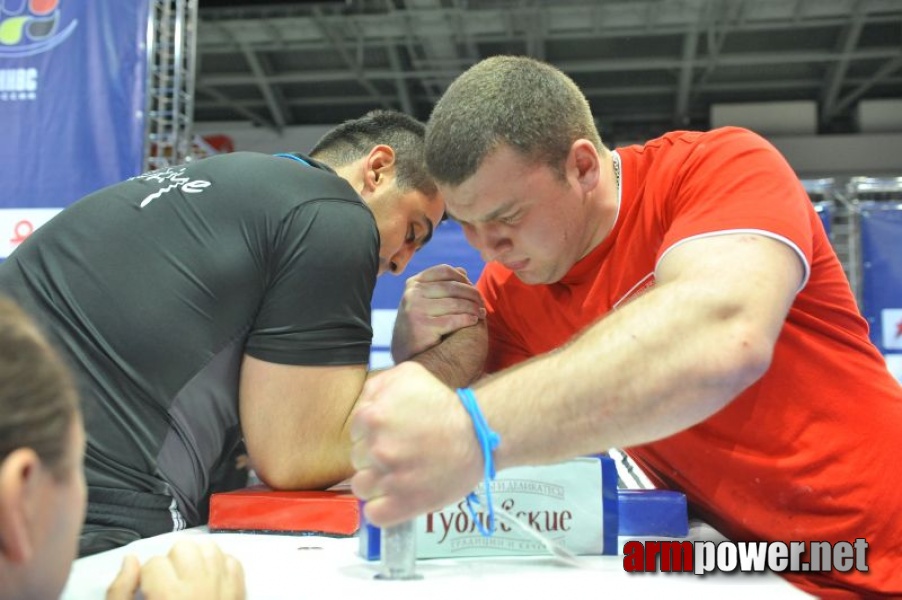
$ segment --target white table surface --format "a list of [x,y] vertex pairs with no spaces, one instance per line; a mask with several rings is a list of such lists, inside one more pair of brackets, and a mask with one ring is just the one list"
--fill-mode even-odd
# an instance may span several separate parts
[[[626,594],[639,598],[664,597],[672,598],[753,599],[805,598],[809,597],[776,574],[709,574],[702,576],[686,573],[628,573],[623,570],[622,556],[583,557],[587,568],[567,567],[549,557],[516,557],[433,559],[419,561],[416,568],[422,579],[414,581],[374,581],[380,563],[366,561],[357,555],[358,538],[333,539],[327,537],[208,533],[205,528],[196,528],[138,541],[128,546],[75,561],[62,598],[66,600],[94,600],[103,598],[107,586],[119,571],[124,554],[135,554],[143,561],[155,555],[166,553],[175,540],[184,537],[212,539],[244,564],[249,600],[265,600],[319,598],[450,599],[463,600],[504,598],[558,600],[561,594],[603,598]],[[689,539],[724,540],[716,531],[703,524],[693,524]]]

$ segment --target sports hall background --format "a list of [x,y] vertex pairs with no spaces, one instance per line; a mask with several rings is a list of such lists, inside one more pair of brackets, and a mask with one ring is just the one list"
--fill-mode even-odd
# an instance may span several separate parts
[[[898,379],[902,373],[902,1],[884,0],[355,0],[310,2],[282,0],[0,0],[0,260],[63,207],[92,191],[150,169],[164,168],[222,151],[305,151],[331,126],[375,108],[397,108],[425,120],[446,85],[469,65],[492,54],[527,54],[559,66],[580,85],[591,102],[605,143],[615,146],[648,140],[670,129],[705,129],[727,124],[746,126],[762,134],[782,151],[805,184],[847,272],[874,340]],[[455,223],[444,223],[407,269],[407,276],[437,261],[466,266],[474,281],[483,267],[477,253],[467,246]],[[381,277],[374,298],[373,366],[387,365],[391,327],[405,278]]]

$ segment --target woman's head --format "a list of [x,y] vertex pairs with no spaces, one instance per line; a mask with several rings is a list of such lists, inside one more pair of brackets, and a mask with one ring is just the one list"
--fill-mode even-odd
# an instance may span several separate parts
[[61,478],[66,475],[65,461],[71,424],[78,411],[77,396],[69,375],[62,363],[28,317],[11,301],[0,297],[0,461],[17,448],[28,447],[35,451],[45,467]]
[[9,300],[0,299],[0,588],[14,597],[58,597],[76,554],[85,505],[85,486],[82,466],[83,462],[84,435],[75,387],[63,363],[25,313]]

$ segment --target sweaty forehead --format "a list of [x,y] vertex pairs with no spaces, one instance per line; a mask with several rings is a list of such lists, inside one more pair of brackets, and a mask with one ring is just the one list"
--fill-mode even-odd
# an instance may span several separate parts
[[476,200],[481,196],[477,193],[472,193],[463,183],[461,186],[449,187],[440,187],[440,191],[445,201],[446,212],[450,218],[459,221],[470,221],[476,219],[483,210],[480,203]]
[[509,180],[499,179],[494,181],[476,180],[472,178],[453,188],[442,189],[448,215],[455,220],[471,222],[487,222],[498,218],[515,209],[525,198],[529,197],[530,182],[526,180]]
[[515,203],[527,195],[534,176],[541,167],[509,146],[500,146],[484,158],[474,174],[456,186],[440,186],[440,190],[444,197],[449,213],[454,217],[466,218],[465,214],[478,217],[484,217],[509,204]]
[[[490,179],[481,179],[474,176],[456,186],[439,186],[440,193],[444,199],[447,213],[452,219],[472,221],[480,219],[488,213],[494,212],[496,206],[504,203],[501,197],[510,198],[509,191],[500,186],[492,185]],[[504,195],[499,197],[499,193]]]
[[484,223],[493,221],[505,216],[509,213],[516,211],[521,202],[515,198],[511,198],[505,201],[498,200],[496,201],[485,200],[477,203],[466,205],[461,205],[460,209],[456,210],[449,203],[447,211],[448,215],[453,219],[460,222],[475,223]]

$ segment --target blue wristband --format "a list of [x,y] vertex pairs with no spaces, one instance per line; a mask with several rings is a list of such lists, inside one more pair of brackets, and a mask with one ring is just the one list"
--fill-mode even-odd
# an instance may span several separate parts
[[472,420],[477,439],[483,454],[484,464],[485,489],[488,518],[487,519],[487,529],[478,517],[474,506],[480,506],[479,497],[473,492],[466,497],[468,509],[481,534],[485,537],[490,537],[494,532],[494,508],[491,493],[491,482],[495,477],[495,470],[493,452],[500,444],[500,436],[489,427],[479,407],[473,391],[469,388],[457,388],[457,394]]

